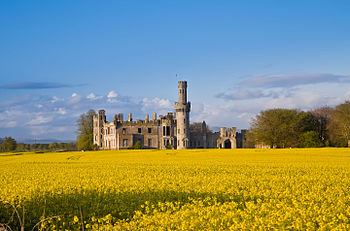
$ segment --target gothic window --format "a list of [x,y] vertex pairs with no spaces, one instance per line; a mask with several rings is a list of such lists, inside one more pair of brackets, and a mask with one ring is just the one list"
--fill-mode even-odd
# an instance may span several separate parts
[[138,128],[138,133],[142,133],[142,129],[140,128]]
[[170,136],[170,127],[168,126],[166,126],[166,135],[169,136]]
[[152,133],[152,128],[148,128],[148,133]]
[[124,136],[126,134],[126,130],[127,129],[123,128],[122,133]]

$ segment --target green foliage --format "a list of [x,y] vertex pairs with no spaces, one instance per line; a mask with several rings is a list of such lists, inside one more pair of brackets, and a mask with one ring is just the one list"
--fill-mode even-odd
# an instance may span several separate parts
[[302,134],[301,135],[299,139],[299,147],[306,148],[318,147],[322,147],[323,145],[322,141],[320,139],[319,134],[315,131],[309,131]]
[[346,101],[346,102],[335,107],[331,114],[331,120],[329,126],[330,135],[330,139],[333,144],[337,146],[347,146],[350,139],[350,101]]
[[142,145],[140,141],[139,140],[133,145],[133,149],[142,149]]
[[77,121],[77,135],[78,133],[77,140],[77,149],[80,150],[94,150],[93,137],[93,118],[96,114],[94,110],[90,110],[85,114],[86,113],[81,114],[79,119]]
[[[324,135],[323,127],[321,127],[319,119],[316,115],[310,112],[305,112],[294,109],[272,109],[263,111],[252,120],[251,125],[251,134],[248,133],[247,137],[254,137],[255,143],[258,143],[268,145],[272,147],[282,148],[303,146],[310,147],[314,147],[325,146],[325,139],[322,143],[322,138]],[[300,144],[301,141],[305,143]],[[310,140],[312,137],[312,143]]]
[[3,152],[7,152],[16,150],[16,144],[17,146],[16,140],[11,137],[5,137],[2,141],[1,145],[0,146],[1,151]]
[[[190,132],[200,133],[204,132],[201,130],[203,130],[203,126],[202,128],[203,123],[201,122],[194,122],[190,124],[189,127]],[[213,131],[208,127],[210,126],[206,125],[206,129],[205,127],[207,133],[211,133]]]
[[57,148],[57,144],[58,143],[54,142],[50,144],[49,143],[49,148],[52,150],[56,150]]
[[323,144],[323,146],[327,146],[326,147],[330,145],[329,136],[329,127],[331,119],[331,114],[333,109],[329,107],[325,106],[326,107],[321,107],[311,111],[310,112],[314,117],[317,121],[317,123],[315,127],[315,132],[316,130],[319,135],[320,139]]
[[26,145],[23,143],[18,143],[16,147],[16,151],[26,151]]
[[244,140],[243,145],[244,148],[254,148],[256,143],[256,139],[253,132],[249,129],[248,131],[247,129],[245,134],[246,140]]
[[262,111],[252,120],[251,124],[251,128],[253,132],[257,142],[261,142],[272,147],[283,148],[290,147],[294,147],[298,146],[298,136],[301,130],[300,126],[302,119],[304,115],[301,116],[300,112],[298,110],[282,109],[269,109],[271,110]]

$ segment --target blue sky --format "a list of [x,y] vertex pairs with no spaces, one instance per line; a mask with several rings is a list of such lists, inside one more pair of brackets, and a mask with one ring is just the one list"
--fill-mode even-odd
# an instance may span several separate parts
[[249,127],[249,120],[262,110],[278,107],[308,110],[325,105],[334,106],[350,98],[350,1],[297,1],[248,0],[236,1],[203,1],[0,1],[0,8],[0,128],[0,137],[11,136],[17,139],[32,138],[51,138],[65,140],[75,140],[75,122],[80,114],[90,109],[106,109],[109,120],[116,113],[132,112],[135,118],[143,119],[146,113],[173,111],[174,102],[177,98],[177,80],[188,80],[189,99],[192,103],[191,121],[205,121],[212,126],[235,126],[240,129]]

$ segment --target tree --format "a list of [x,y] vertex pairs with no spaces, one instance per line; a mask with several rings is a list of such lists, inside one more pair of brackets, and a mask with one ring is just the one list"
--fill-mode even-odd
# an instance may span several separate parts
[[133,149],[142,149],[142,146],[141,141],[138,140],[133,146]]
[[253,132],[252,133],[251,129],[247,129],[249,130],[246,130],[245,137],[246,138],[243,143],[243,147],[246,148],[254,148],[256,143],[256,139]]
[[330,139],[332,143],[338,146],[349,146],[350,136],[350,101],[344,101],[346,102],[335,107],[331,114],[331,119],[329,125]]
[[16,151],[26,151],[26,145],[23,143],[18,143],[16,147]]
[[3,140],[2,144],[1,142],[1,151],[5,152],[12,151],[16,150],[16,140],[11,137],[6,137]]
[[[203,123],[201,122],[194,122],[190,124],[189,127],[190,132],[201,133],[202,133],[202,127]],[[209,126],[206,125],[206,132],[209,133],[213,131],[211,130],[210,130]]]
[[57,148],[57,142],[53,142],[49,144],[49,149],[54,150],[58,149]]
[[331,119],[331,115],[333,110],[331,107],[325,106],[326,107],[321,107],[311,111],[310,112],[318,122],[317,125],[316,130],[319,135],[320,138],[322,143],[323,143],[323,146],[328,146],[329,144],[329,126]]
[[78,150],[92,150],[94,149],[93,138],[93,118],[96,114],[95,110],[90,110],[86,113],[81,114],[79,119],[77,121],[77,135],[78,133],[77,140],[77,146]]
[[66,149],[70,151],[75,150],[76,150],[75,144],[73,142],[69,142],[68,144],[67,142],[67,148]]
[[269,110],[261,111],[259,115],[252,119],[251,124],[251,129],[257,142],[262,143],[271,147],[283,148],[290,147],[298,147],[298,138],[302,130],[307,128],[301,128],[302,121],[306,116],[295,109],[271,109]]
[[299,139],[299,147],[305,148],[318,147],[322,147],[323,145],[322,141],[320,140],[319,135],[316,131],[308,131],[302,134],[301,135]]

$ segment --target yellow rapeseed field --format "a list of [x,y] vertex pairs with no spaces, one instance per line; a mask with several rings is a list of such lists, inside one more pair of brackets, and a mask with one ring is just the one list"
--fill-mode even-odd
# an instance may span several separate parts
[[26,230],[30,230],[41,220],[34,230],[82,230],[82,226],[87,230],[267,230],[277,229],[298,230],[350,230],[350,149],[323,148],[325,149],[291,149],[269,150],[240,149],[232,150],[145,150],[52,153],[8,153],[0,154],[0,223],[7,223],[14,230],[19,229],[20,222],[16,214],[9,223],[13,211],[10,204],[18,206],[18,212],[22,219],[24,207],[24,223]]

